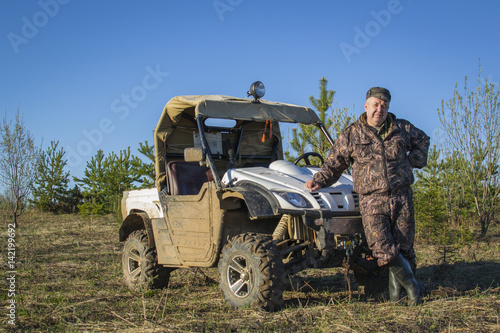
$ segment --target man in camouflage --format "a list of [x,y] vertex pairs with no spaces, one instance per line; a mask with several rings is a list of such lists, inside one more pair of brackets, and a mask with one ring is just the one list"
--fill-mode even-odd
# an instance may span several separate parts
[[414,276],[416,266],[415,255],[413,247],[415,230],[414,213],[411,185],[414,181],[413,168],[421,168],[426,165],[429,145],[429,136],[406,120],[397,119],[395,115],[388,112],[391,95],[387,89],[373,86],[366,95],[365,111],[357,121],[346,127],[333,146],[320,171],[304,185],[312,191],[331,185],[339,179],[343,171],[352,165],[352,172],[354,189],[360,196],[360,207],[366,239],[379,266],[387,265],[389,269],[389,291],[392,302],[399,300],[401,286],[405,287],[411,304],[420,303],[420,287]]

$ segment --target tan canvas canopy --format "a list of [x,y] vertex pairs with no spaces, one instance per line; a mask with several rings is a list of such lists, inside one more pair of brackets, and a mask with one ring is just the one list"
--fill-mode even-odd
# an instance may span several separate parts
[[178,96],[171,99],[164,108],[163,113],[158,124],[160,126],[168,125],[169,121],[165,123],[162,121],[167,115],[174,125],[182,112],[188,112],[195,117],[199,115],[212,118],[263,121],[268,120],[281,122],[294,123],[314,124],[320,122],[320,120],[316,113],[310,108],[289,104],[260,100],[260,103],[253,103],[251,99],[245,99],[219,95],[195,95],[191,96]]
[[288,123],[319,124],[320,120],[315,111],[310,108],[289,104],[261,100],[255,104],[252,99],[245,99],[220,95],[192,95],[188,96],[178,96],[171,99],[164,108],[155,131],[155,147],[156,157],[155,166],[160,173],[163,174],[164,162],[162,150],[167,140],[172,148],[172,140],[177,141],[187,141],[174,138],[169,138],[173,132],[177,131],[176,137],[183,134],[180,128],[193,125],[186,124],[186,120],[182,115],[183,113],[189,116],[193,119],[200,115],[204,118],[231,119],[242,121],[265,122],[267,119],[275,123],[283,122]]

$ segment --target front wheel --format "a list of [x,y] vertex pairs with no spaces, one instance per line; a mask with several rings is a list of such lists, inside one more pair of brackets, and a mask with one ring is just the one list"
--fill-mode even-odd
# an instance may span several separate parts
[[226,300],[233,306],[239,308],[248,306],[252,306],[264,309],[268,311],[274,311],[281,307],[283,300],[283,288],[282,281],[284,269],[281,257],[272,241],[269,237],[253,233],[245,233],[234,237],[226,244],[222,251],[222,256],[219,261],[220,285],[223,294]]
[[157,264],[157,259],[156,248],[148,246],[148,237],[145,230],[136,230],[130,234],[125,243],[122,256],[122,260],[123,274],[126,285],[132,290],[139,290],[168,287],[171,269]]

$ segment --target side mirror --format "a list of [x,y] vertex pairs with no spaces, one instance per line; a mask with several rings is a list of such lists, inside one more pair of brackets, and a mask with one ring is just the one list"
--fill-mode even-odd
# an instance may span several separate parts
[[200,162],[205,160],[204,156],[203,151],[201,147],[195,147],[191,148],[185,148],[184,151],[184,160],[187,162]]

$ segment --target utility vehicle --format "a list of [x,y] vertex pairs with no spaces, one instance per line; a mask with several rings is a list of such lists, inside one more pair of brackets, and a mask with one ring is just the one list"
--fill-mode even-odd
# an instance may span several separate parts
[[333,186],[311,192],[303,186],[320,169],[310,162],[312,155],[322,160],[322,155],[311,152],[298,157],[295,163],[284,161],[280,123],[292,123],[314,126],[333,143],[331,138],[315,111],[306,107],[262,100],[264,85],[258,81],[252,85],[249,94],[254,98],[238,98],[220,95],[180,96],[172,98],[165,106],[154,133],[155,155],[156,189],[136,190],[123,193],[122,213],[125,218],[119,232],[119,239],[124,242],[122,262],[126,284],[132,289],[167,286],[170,274],[175,269],[185,267],[219,267],[221,294],[234,307],[254,306],[270,310],[278,309],[283,301],[283,290],[288,276],[308,268],[351,267],[359,283],[369,286],[377,285],[379,277],[365,242],[359,209],[358,194],[353,191],[351,176],[345,175]]

